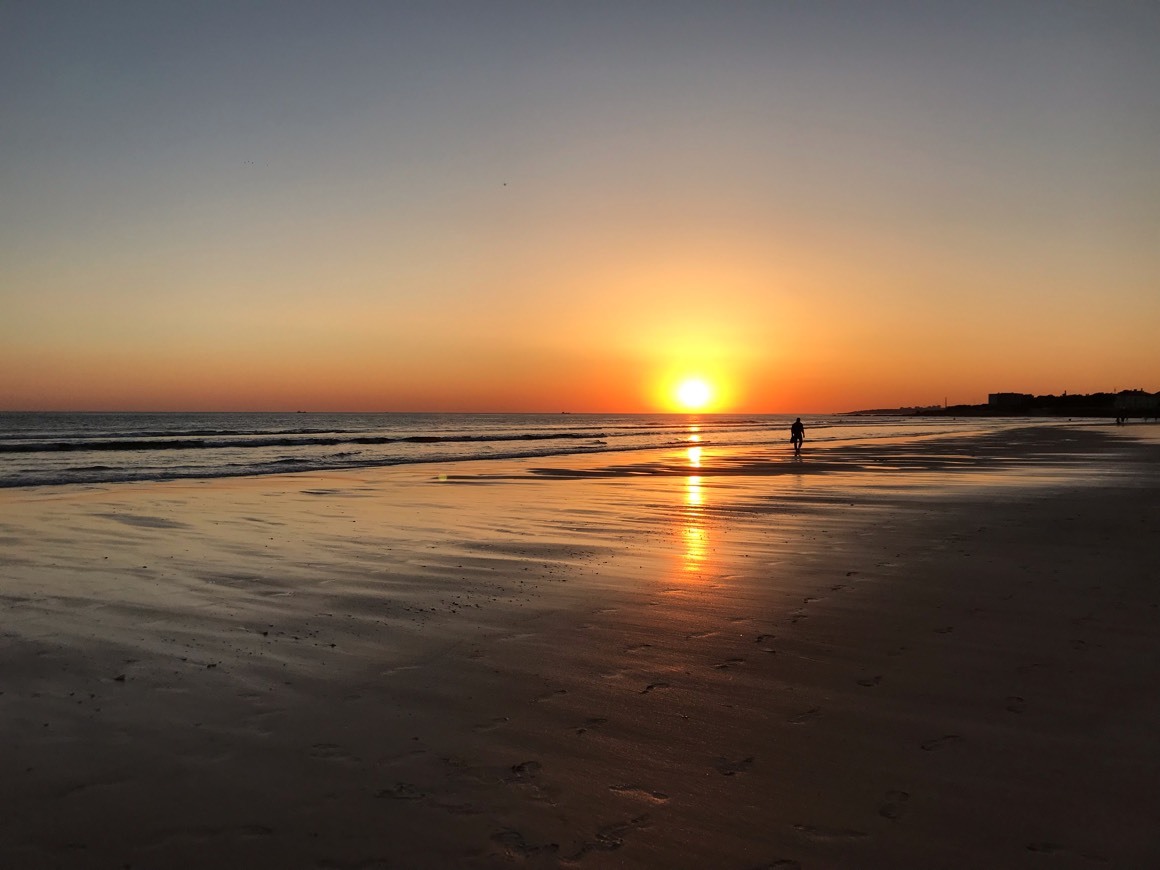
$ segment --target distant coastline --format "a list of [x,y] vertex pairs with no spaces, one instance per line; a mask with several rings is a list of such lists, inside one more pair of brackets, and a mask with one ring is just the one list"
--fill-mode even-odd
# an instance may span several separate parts
[[999,417],[1016,416],[1075,417],[1104,417],[1118,419],[1160,419],[1160,392],[1152,393],[1139,389],[1087,394],[1037,395],[1018,393],[991,393],[987,403],[904,407],[885,409],[868,409],[844,412],[848,416],[872,416],[885,415],[908,416]]

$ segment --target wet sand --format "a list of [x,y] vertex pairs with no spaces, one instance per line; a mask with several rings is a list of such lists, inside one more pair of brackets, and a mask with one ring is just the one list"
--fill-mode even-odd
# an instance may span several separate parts
[[0,492],[0,867],[803,867],[1144,867],[1160,862],[1156,839],[1160,660],[1160,447],[1103,429],[1042,426],[979,439],[943,439],[788,452],[727,455],[712,447],[626,457],[485,463],[239,480]]

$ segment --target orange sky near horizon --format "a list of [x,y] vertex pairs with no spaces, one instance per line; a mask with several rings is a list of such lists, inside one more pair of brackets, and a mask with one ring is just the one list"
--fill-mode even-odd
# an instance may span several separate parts
[[286,3],[276,23],[257,11],[126,9],[7,7],[0,15],[0,75],[22,84],[0,97],[0,124],[14,132],[0,163],[0,410],[253,410],[642,412],[674,409],[679,380],[699,375],[713,386],[712,412],[823,413],[864,408],[986,402],[987,392],[1076,393],[1160,386],[1160,153],[1160,12],[1134,4],[1061,4],[1048,11],[965,4],[952,14],[917,13],[911,4],[752,5],[539,7],[448,3],[425,9],[348,8],[342,16],[313,4]]

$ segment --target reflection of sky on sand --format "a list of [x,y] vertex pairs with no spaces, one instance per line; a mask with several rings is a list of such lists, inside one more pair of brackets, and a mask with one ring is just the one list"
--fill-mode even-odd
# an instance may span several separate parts
[[[577,538],[608,536],[617,541],[637,533],[652,535],[661,529],[668,546],[652,550],[652,574],[646,566],[649,556],[641,555],[641,577],[666,578],[685,588],[721,583],[744,541],[751,516],[770,514],[775,518],[763,528],[787,544],[798,527],[829,535],[835,523],[873,522],[872,515],[887,506],[893,514],[907,510],[928,511],[936,500],[968,493],[988,498],[1002,491],[1099,480],[1135,473],[1136,465],[1119,463],[1098,431],[1029,427],[991,435],[877,443],[813,446],[794,458],[786,450],[718,443],[689,428],[669,448],[653,451],[535,459],[528,464],[455,466],[445,481],[510,486],[537,480],[570,481],[565,487],[521,487],[517,511],[523,519],[512,527],[535,523],[536,534],[562,537],[561,544]],[[486,519],[493,524],[511,498],[486,499],[486,492],[474,492],[491,505]],[[473,492],[447,495],[448,509],[470,500]]]

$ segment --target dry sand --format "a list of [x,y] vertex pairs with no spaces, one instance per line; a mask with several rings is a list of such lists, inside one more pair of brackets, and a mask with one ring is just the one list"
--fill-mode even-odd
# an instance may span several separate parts
[[619,468],[575,459],[205,482],[0,492],[0,867],[180,868],[577,867],[739,868],[928,867],[1144,867],[1160,865],[1158,751],[1160,656],[1160,445],[1115,437],[1109,429],[1042,426],[991,437],[810,450],[799,463],[784,454],[635,455]]

